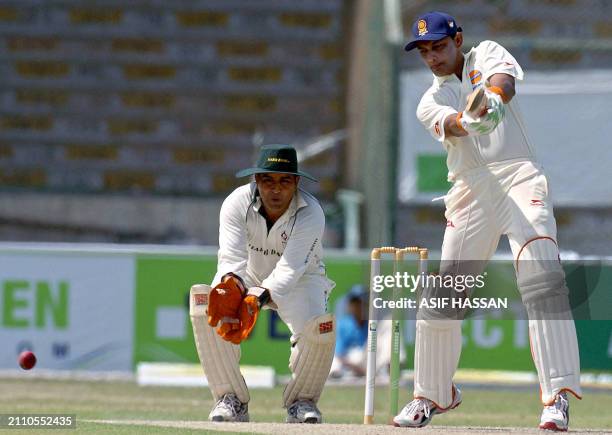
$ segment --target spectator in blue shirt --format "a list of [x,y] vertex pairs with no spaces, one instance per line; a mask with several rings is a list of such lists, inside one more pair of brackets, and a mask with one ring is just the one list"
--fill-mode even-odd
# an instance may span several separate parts
[[[331,378],[340,378],[346,375],[360,377],[365,375],[367,356],[368,317],[368,296],[367,288],[362,285],[358,284],[352,287],[345,297],[339,300],[335,310],[337,322],[335,355],[333,360],[330,374]],[[383,320],[379,321],[378,330],[376,364],[378,374],[388,372],[391,354],[391,320],[385,315]],[[400,362],[404,363],[406,356],[403,338],[400,343]]]
[[366,304],[367,300],[367,296],[362,285],[355,285],[351,289],[346,297],[346,301],[344,309],[344,313],[338,313],[337,318],[336,344],[335,355],[331,371],[333,377],[340,377],[347,373],[351,373],[356,376],[363,376],[365,373],[365,349],[368,333],[367,308]]

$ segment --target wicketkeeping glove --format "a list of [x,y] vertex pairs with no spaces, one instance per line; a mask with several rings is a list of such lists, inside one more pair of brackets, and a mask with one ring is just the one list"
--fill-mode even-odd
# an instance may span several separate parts
[[242,300],[238,311],[239,329],[231,328],[224,324],[216,331],[224,340],[229,341],[235,344],[239,344],[249,336],[253,329],[257,320],[261,307],[270,300],[270,293],[267,289],[260,287],[253,287],[248,290],[249,294]]
[[219,329],[231,330],[240,328],[238,317],[238,311],[244,295],[246,294],[246,288],[241,278],[233,273],[228,273],[222,277],[221,282],[211,290],[209,296],[208,313],[208,324],[214,328],[221,322]]

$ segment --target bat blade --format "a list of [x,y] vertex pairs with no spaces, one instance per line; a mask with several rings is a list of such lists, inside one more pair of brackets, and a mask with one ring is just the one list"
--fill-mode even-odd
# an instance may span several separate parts
[[465,110],[470,116],[476,118],[482,115],[482,113],[486,107],[486,101],[484,88],[480,87],[471,93],[468,98]]

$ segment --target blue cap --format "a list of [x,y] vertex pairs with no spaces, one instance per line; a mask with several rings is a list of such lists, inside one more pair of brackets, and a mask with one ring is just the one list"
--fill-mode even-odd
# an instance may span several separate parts
[[436,41],[448,36],[453,37],[457,34],[456,33],[463,30],[459,27],[458,27],[454,18],[446,13],[433,11],[435,12],[429,12],[418,17],[412,27],[412,32],[414,39],[407,44],[404,49],[407,51],[414,49],[419,41]]
[[363,298],[361,297],[369,296],[368,293],[367,288],[362,284],[353,284],[347,293],[349,297],[349,298],[354,297],[358,297]]

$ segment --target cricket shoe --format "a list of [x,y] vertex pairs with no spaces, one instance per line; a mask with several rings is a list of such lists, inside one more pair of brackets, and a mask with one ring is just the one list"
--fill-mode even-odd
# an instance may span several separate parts
[[249,422],[248,403],[242,403],[235,394],[230,393],[224,395],[215,405],[215,406],[209,415],[209,420],[215,422]]
[[455,385],[452,403],[448,408],[442,409],[438,407],[435,403],[428,399],[424,398],[418,398],[413,400],[406,405],[398,415],[393,418],[393,425],[397,427],[409,427],[418,428],[423,427],[430,423],[434,415],[443,413],[460,405],[462,400],[461,392]]
[[569,401],[565,392],[562,392],[557,395],[555,402],[551,405],[544,407],[541,417],[539,428],[545,430],[556,431],[560,431],[564,432],[568,430],[569,418]]
[[287,410],[287,414],[286,423],[304,423],[317,424],[322,423],[322,414],[313,402],[309,400],[297,400],[290,405]]

